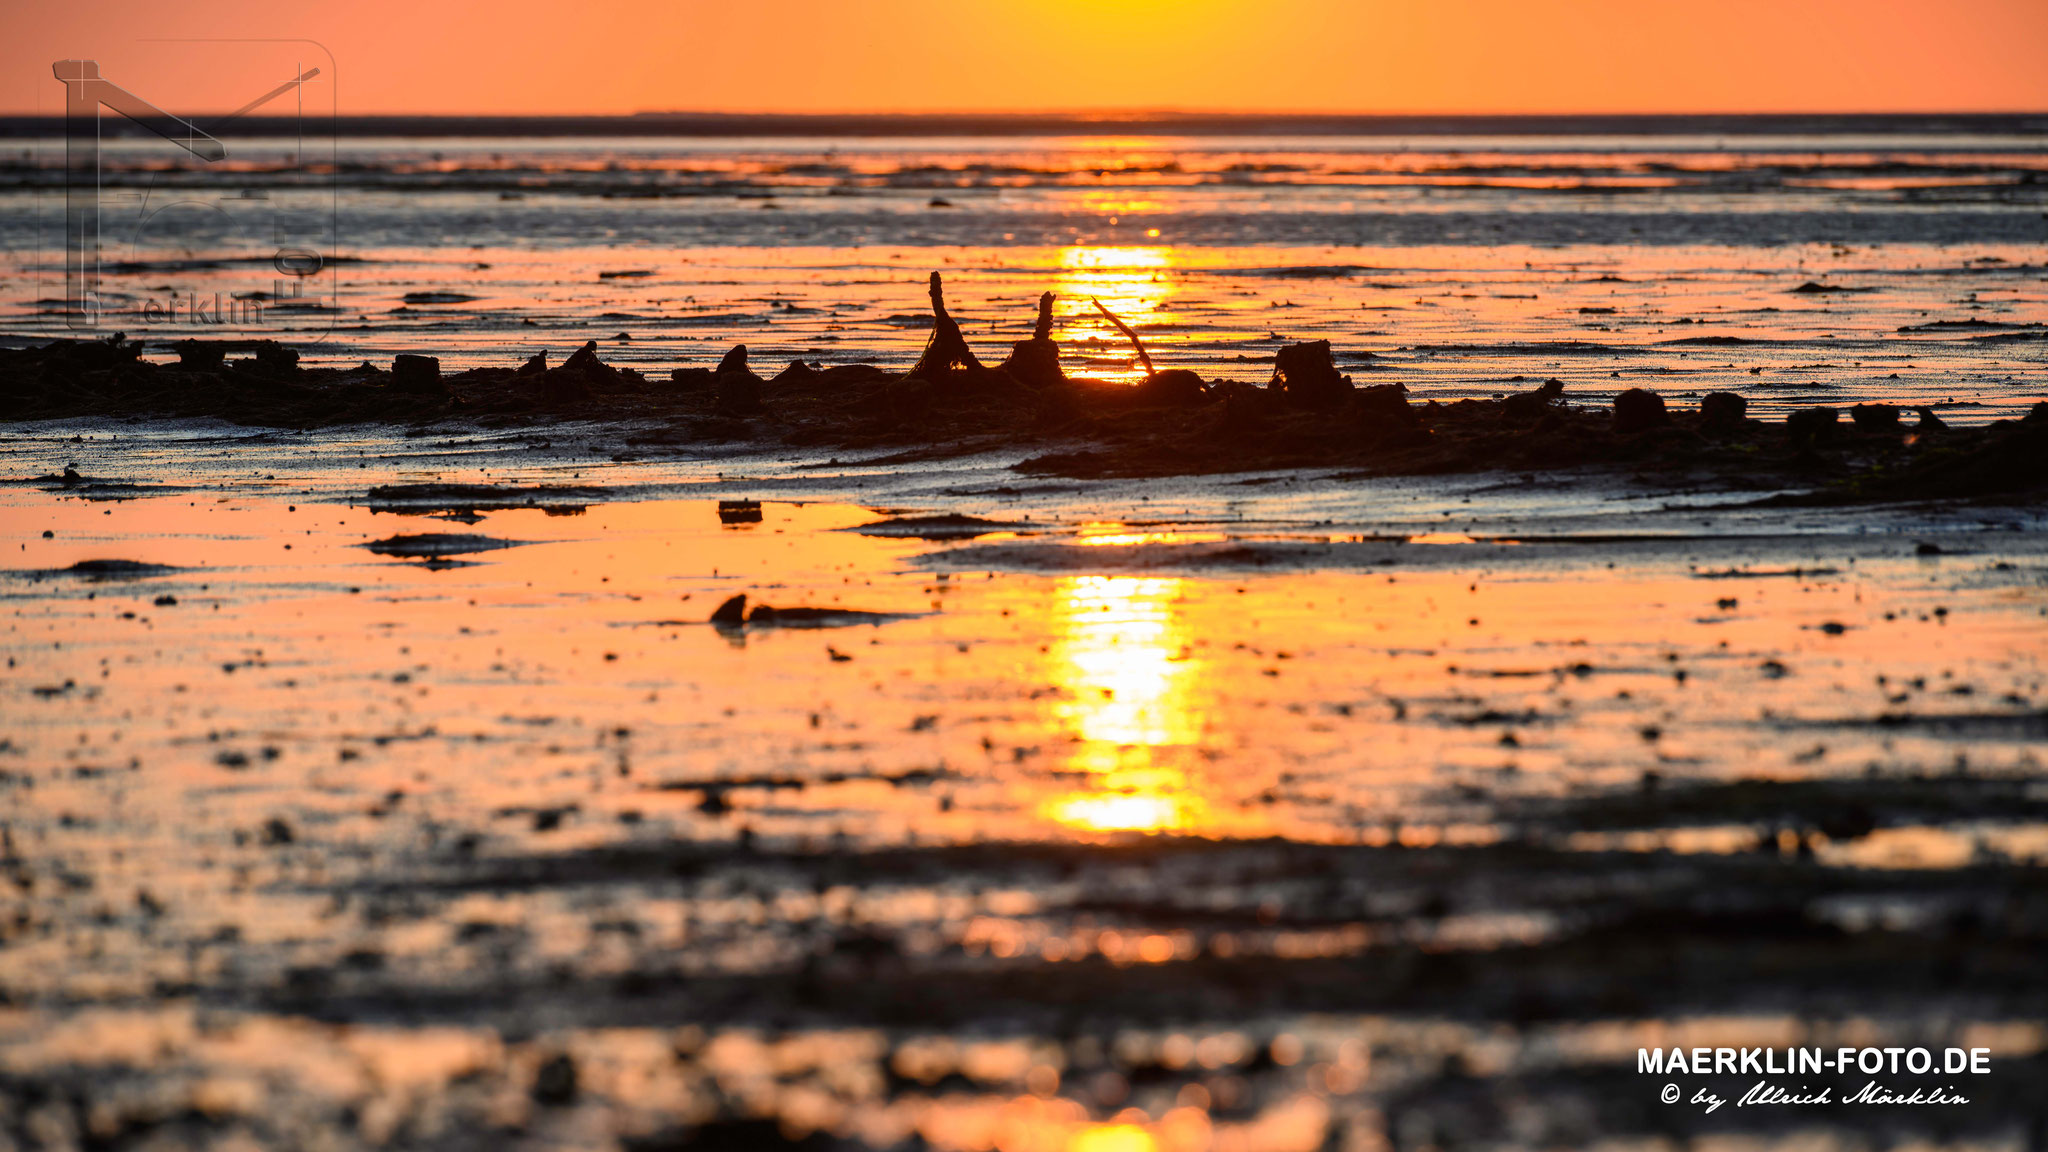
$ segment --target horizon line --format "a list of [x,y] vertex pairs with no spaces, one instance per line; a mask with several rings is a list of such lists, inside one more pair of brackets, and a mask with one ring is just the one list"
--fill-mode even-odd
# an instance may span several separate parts
[[[1178,108],[1129,109],[820,112],[648,109],[626,112],[373,112],[321,115],[313,118],[359,128],[442,125],[667,127],[685,125],[720,134],[731,128],[777,129],[779,134],[804,134],[800,129],[920,127],[1012,132],[1021,129],[1155,126],[1215,130],[1263,123],[1325,129],[1349,126],[1398,125],[1409,131],[1480,126],[1596,129],[1603,125],[1691,124],[1728,130],[1794,122],[1891,124],[1896,128],[1933,127],[1928,121],[1965,120],[2027,133],[2048,133],[2048,109],[1828,111],[1431,112],[1233,111]],[[63,123],[61,112],[0,112],[0,136],[20,136],[22,129]],[[289,115],[243,117],[250,129],[300,122]],[[186,113],[199,123],[225,113]]]

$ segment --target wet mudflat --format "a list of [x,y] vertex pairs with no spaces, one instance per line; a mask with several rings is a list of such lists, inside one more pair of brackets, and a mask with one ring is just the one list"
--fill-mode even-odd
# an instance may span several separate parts
[[[1853,1148],[1903,1133],[1936,1145],[2019,1146],[2040,1134],[2048,924],[2047,542],[2039,506],[1756,507],[1757,494],[1651,488],[1582,472],[1369,480],[1298,471],[1088,482],[1018,474],[1016,452],[907,465],[781,453],[615,462],[554,431],[295,434],[160,424],[26,427],[6,448],[1,495],[5,914],[0,950],[0,1130],[23,1146],[433,1147],[1250,1149],[1659,1144],[1718,1137]],[[1988,1046],[1995,1073],[1956,1086],[1974,1102],[1944,1109],[1674,1110],[1634,1065],[1638,1046]],[[756,611],[721,626],[712,615],[740,593]]]

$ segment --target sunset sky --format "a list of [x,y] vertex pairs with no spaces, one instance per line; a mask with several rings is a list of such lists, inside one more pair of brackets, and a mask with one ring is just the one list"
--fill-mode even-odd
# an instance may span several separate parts
[[237,108],[269,72],[180,62],[177,46],[154,38],[307,38],[343,113],[628,113],[645,110],[870,111],[1168,109],[1246,111],[1489,113],[2048,110],[2048,3],[2043,0],[1140,0],[761,0],[744,4],[635,0],[366,1],[345,4],[280,4],[272,0],[84,0],[11,6],[0,25],[0,111],[55,112],[62,94],[49,65],[64,57],[98,58],[109,76],[182,112]]

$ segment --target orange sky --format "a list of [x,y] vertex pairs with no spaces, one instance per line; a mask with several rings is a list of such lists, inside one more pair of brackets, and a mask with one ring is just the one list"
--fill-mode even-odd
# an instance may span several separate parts
[[342,113],[624,113],[642,110],[827,111],[1147,109],[1373,112],[1566,112],[2048,110],[2048,0],[1079,0],[519,0],[359,0],[350,4],[268,0],[76,0],[10,4],[0,23],[0,111],[55,111],[62,92],[49,70],[55,58],[96,57],[110,77],[178,112],[232,109],[277,82],[272,61],[250,62],[244,74],[212,54],[200,65],[154,37],[299,37],[319,41],[333,57],[324,67]]

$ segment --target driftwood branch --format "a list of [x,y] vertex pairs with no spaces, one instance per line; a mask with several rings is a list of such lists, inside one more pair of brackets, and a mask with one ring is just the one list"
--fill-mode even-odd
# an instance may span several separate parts
[[948,313],[945,305],[941,277],[937,271],[930,275],[930,295],[934,316],[934,330],[920,359],[908,376],[924,379],[939,379],[956,370],[967,369],[979,372],[983,367],[965,340],[957,323]]
[[1041,389],[1064,383],[1066,379],[1060,365],[1058,346],[1052,339],[1054,293],[1045,291],[1040,298],[1036,324],[1031,338],[1013,343],[1010,355],[1000,367],[1014,380],[1032,389]]
[[[1143,365],[1147,375],[1151,375],[1156,371],[1146,350],[1136,333],[1126,324],[1112,313],[1097,299],[1091,298],[1091,303],[1133,344],[1138,358]],[[1042,304],[1041,324],[1047,322],[1044,318],[1047,314]]]

